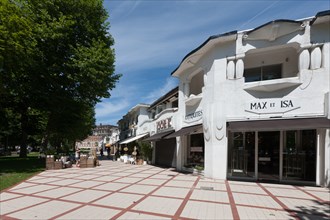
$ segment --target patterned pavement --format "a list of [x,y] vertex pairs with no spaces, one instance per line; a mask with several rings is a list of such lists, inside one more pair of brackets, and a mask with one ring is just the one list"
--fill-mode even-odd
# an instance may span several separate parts
[[45,171],[7,190],[2,191],[0,195],[0,219],[184,219],[330,219],[330,194],[327,188],[259,183],[217,180],[177,172],[173,169],[162,168],[149,165],[133,165],[110,161],[100,161],[101,166],[94,168],[73,168],[58,170],[51,170]]

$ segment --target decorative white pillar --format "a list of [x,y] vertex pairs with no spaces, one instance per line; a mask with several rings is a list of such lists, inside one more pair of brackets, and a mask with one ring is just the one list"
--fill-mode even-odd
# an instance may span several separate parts
[[229,80],[233,80],[235,77],[235,64],[233,60],[229,60],[231,61],[228,61],[227,66],[227,77]]
[[299,71],[306,70],[309,68],[310,62],[310,55],[308,50],[307,49],[303,49],[299,56]]
[[236,79],[241,79],[243,77],[244,71],[244,63],[242,59],[238,59],[236,63]]
[[320,68],[321,66],[322,57],[322,53],[320,47],[315,47],[311,52],[310,60],[311,59],[310,65],[310,69],[314,70]]

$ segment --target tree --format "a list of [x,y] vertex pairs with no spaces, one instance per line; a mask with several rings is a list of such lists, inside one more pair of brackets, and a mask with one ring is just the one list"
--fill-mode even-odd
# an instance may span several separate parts
[[[46,145],[51,138],[53,142],[72,141],[86,135],[90,132],[94,119],[94,105],[103,98],[110,97],[110,92],[115,86],[121,75],[114,73],[114,50],[110,47],[115,43],[109,32],[109,23],[106,22],[108,15],[104,8],[101,0],[6,0],[2,0],[0,7],[1,20],[0,27],[0,102],[1,108],[9,109],[18,114],[20,119],[21,147],[21,157],[26,156],[26,143],[32,127],[42,128],[43,139]],[[31,120],[31,111],[40,113],[38,120]]]

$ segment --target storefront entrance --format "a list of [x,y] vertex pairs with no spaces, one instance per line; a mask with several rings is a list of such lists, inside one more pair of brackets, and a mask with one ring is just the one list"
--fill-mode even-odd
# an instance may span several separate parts
[[286,131],[264,131],[242,132],[228,132],[228,172],[227,176],[230,178],[244,178],[265,181],[285,182],[286,181],[301,181],[315,183],[316,179],[316,130],[290,130]]
[[257,175],[259,180],[279,180],[279,161],[280,139],[280,133],[279,131],[276,131],[272,132],[258,132],[258,175]]

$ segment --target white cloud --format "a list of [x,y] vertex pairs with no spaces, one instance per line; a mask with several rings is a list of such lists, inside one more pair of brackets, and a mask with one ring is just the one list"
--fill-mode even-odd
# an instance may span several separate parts
[[173,78],[169,77],[165,79],[167,80],[166,81],[161,88],[156,89],[152,91],[148,94],[147,94],[145,98],[144,97],[145,102],[150,104],[155,101],[159,98],[164,95],[172,89],[176,87],[178,84],[178,82],[176,78]]

